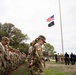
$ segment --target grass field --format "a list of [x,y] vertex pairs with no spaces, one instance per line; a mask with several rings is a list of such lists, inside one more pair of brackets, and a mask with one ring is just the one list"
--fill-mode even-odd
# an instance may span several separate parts
[[76,75],[76,65],[66,65],[61,63],[57,63],[57,64],[54,62],[46,62],[46,67],[44,71],[45,73],[45,75]]
[[[76,75],[76,65],[68,65],[60,64],[56,64],[53,62],[46,62],[46,66],[44,70],[44,72],[45,74],[43,75]],[[13,71],[10,75],[28,75],[28,70],[26,62],[25,64],[21,65],[17,70]]]
[[76,72],[65,72],[62,67],[49,67],[51,68],[46,68],[45,71],[44,69],[45,75],[76,75]]

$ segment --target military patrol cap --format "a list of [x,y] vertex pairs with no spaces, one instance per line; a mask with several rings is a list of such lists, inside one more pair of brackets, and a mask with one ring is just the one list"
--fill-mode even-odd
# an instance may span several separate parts
[[2,40],[5,40],[7,43],[9,40],[9,38],[4,36],[3,38],[2,36]]
[[10,41],[13,42],[14,42],[13,38],[9,38]]
[[40,39],[44,41],[45,44],[47,42],[44,40],[46,40],[45,36],[41,35],[38,35],[40,36],[36,39]]

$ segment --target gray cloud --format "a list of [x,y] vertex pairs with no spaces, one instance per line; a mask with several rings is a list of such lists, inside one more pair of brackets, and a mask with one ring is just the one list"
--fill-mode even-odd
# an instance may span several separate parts
[[[45,35],[47,39],[46,41],[50,43],[54,46],[56,51],[61,53],[62,52],[61,47],[61,35],[60,31],[59,12],[58,0],[0,0],[0,20],[2,23],[9,22],[10,22],[16,25],[16,27],[20,28],[21,29],[23,33],[28,34],[30,38],[31,39],[26,42],[29,42],[36,38],[37,36],[41,34]],[[76,42],[75,44],[76,38],[76,20],[75,22],[76,16],[76,1],[74,0],[61,0],[61,11],[63,32],[64,46],[64,50],[68,52],[75,52],[76,46],[75,48]],[[48,22],[47,24],[46,19],[52,15],[54,14],[55,16],[55,25],[52,27],[48,27]]]

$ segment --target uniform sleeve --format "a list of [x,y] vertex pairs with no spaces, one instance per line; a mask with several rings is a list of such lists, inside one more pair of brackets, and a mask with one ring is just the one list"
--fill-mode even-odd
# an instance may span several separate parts
[[37,52],[39,57],[42,57],[43,55],[42,51],[42,47],[41,46],[37,46],[36,49]]
[[44,61],[43,57],[42,48],[40,45],[36,45],[36,56],[34,58],[34,64],[36,64],[36,65],[44,67]]
[[2,46],[0,44],[0,53],[2,53]]

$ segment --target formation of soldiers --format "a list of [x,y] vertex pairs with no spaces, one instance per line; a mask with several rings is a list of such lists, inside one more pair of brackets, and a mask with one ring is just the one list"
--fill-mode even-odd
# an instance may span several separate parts
[[11,39],[7,37],[3,37],[0,43],[0,75],[9,75],[10,72],[14,70],[18,67],[19,67],[19,65],[23,64],[25,61],[26,56],[25,53],[19,51],[19,50],[11,48],[10,44],[12,40]]

